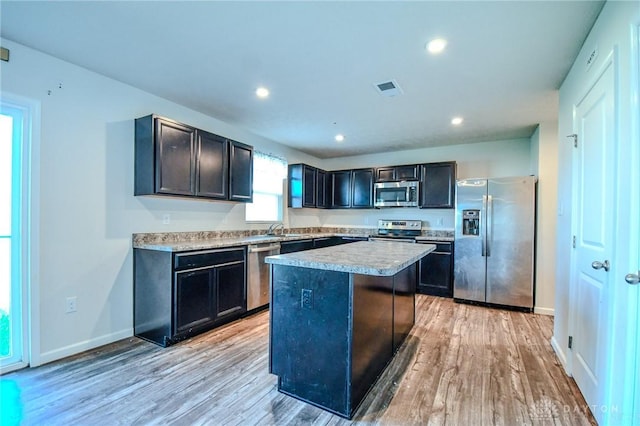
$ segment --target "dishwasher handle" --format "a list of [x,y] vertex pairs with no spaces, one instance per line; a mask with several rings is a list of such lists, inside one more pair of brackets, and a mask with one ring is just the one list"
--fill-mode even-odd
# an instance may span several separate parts
[[278,250],[280,249],[280,245],[281,244],[277,243],[275,244],[271,244],[266,246],[256,245],[249,245],[248,248],[248,252],[251,253],[256,253],[269,251]]

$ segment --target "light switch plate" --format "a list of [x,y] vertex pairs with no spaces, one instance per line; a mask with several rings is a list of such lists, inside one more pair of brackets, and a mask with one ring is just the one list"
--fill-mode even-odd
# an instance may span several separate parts
[[7,49],[3,47],[0,47],[0,60],[8,62],[9,60],[10,51]]

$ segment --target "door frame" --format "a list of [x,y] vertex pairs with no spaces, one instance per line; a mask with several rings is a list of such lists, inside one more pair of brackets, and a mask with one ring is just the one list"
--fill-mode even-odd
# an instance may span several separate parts
[[[631,383],[629,387],[634,386],[627,405],[634,415],[631,425],[640,426],[640,294],[640,284],[630,288],[629,312],[635,312],[636,317],[634,321],[630,318],[627,336],[630,348],[630,355],[627,366],[633,373],[630,378]],[[629,198],[631,206],[629,217],[638,219],[636,221],[630,220],[630,229],[631,241],[629,253],[629,265],[631,269],[626,273],[640,273],[640,167],[636,166],[640,164],[640,146],[636,143],[630,143],[629,165],[637,165],[629,170],[631,184]],[[630,82],[632,97],[636,99],[635,104],[631,106],[630,141],[640,141],[640,18],[632,25],[631,38],[631,75],[637,77]]]
[[20,232],[21,243],[21,262],[23,266],[21,271],[22,291],[22,330],[23,362],[10,369],[3,369],[2,373],[29,365],[36,366],[41,365],[40,354],[40,290],[39,286],[40,220],[40,152],[41,130],[41,105],[40,101],[2,91],[0,95],[0,101],[14,108],[22,110],[24,115],[21,169],[22,188],[21,211],[22,228]]

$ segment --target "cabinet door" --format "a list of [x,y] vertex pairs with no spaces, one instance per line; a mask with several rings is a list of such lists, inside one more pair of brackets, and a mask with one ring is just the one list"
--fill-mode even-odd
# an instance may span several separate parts
[[303,188],[303,164],[288,164],[288,175],[287,179],[288,185],[288,207],[293,208],[302,208]]
[[373,208],[373,169],[360,169],[352,171],[352,194],[353,194],[351,206],[353,208]]
[[327,237],[323,238],[315,238],[313,241],[313,248],[320,248],[329,247],[344,244],[350,242],[345,240],[341,237]]
[[212,303],[215,287],[215,267],[180,272],[175,273],[175,290],[174,311],[173,334],[178,334],[188,332],[194,329],[205,327],[212,324],[216,316],[216,312]]
[[182,195],[195,195],[195,129],[173,121],[157,118],[155,122],[156,152],[156,168],[155,193]]
[[314,243],[312,239],[302,240],[281,242],[280,254],[285,254],[300,251],[309,250],[314,248]]
[[215,299],[216,311],[216,320],[220,320],[232,316],[236,316],[246,311],[245,273],[245,262],[235,262],[216,267],[216,295]]
[[453,263],[453,253],[444,251],[439,243],[438,249],[424,257],[420,262],[419,283],[417,290],[419,293],[447,297],[453,297],[453,282],[452,277]]
[[400,166],[395,167],[395,179],[400,181],[403,180],[419,180],[419,175],[420,167],[417,165],[406,165]]
[[395,179],[395,168],[393,167],[381,167],[376,169],[376,181],[379,182],[394,181]]
[[331,172],[332,187],[331,208],[349,208],[351,205],[351,170],[341,171]]
[[234,141],[230,141],[229,180],[230,178],[229,200],[248,202],[252,202],[253,163],[253,147]]
[[321,208],[329,208],[328,185],[327,171],[316,169],[316,201],[316,207]]
[[196,133],[197,138],[196,177],[196,195],[203,197],[222,199],[226,199],[228,195],[228,143],[226,139],[220,136],[199,130]]
[[302,207],[316,207],[316,169],[314,167],[303,165],[303,200]]
[[445,163],[432,163],[423,165],[422,176],[421,203],[421,208],[454,208],[455,198],[456,162],[447,162]]

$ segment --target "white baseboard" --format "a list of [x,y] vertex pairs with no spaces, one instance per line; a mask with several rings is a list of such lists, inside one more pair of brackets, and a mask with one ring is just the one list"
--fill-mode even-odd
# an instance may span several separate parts
[[565,352],[564,352],[556,339],[555,334],[551,339],[551,345],[555,352],[563,368],[568,375],[571,376],[571,375],[568,369],[568,365],[566,356],[567,356]]
[[[39,365],[45,364],[54,361],[70,356],[101,346],[123,339],[133,336],[133,328],[130,328],[123,330],[87,340],[47,352],[41,353],[39,359]],[[32,363],[32,367],[38,366]]]
[[555,316],[555,310],[552,308],[534,307],[534,313],[539,314],[553,316]]

